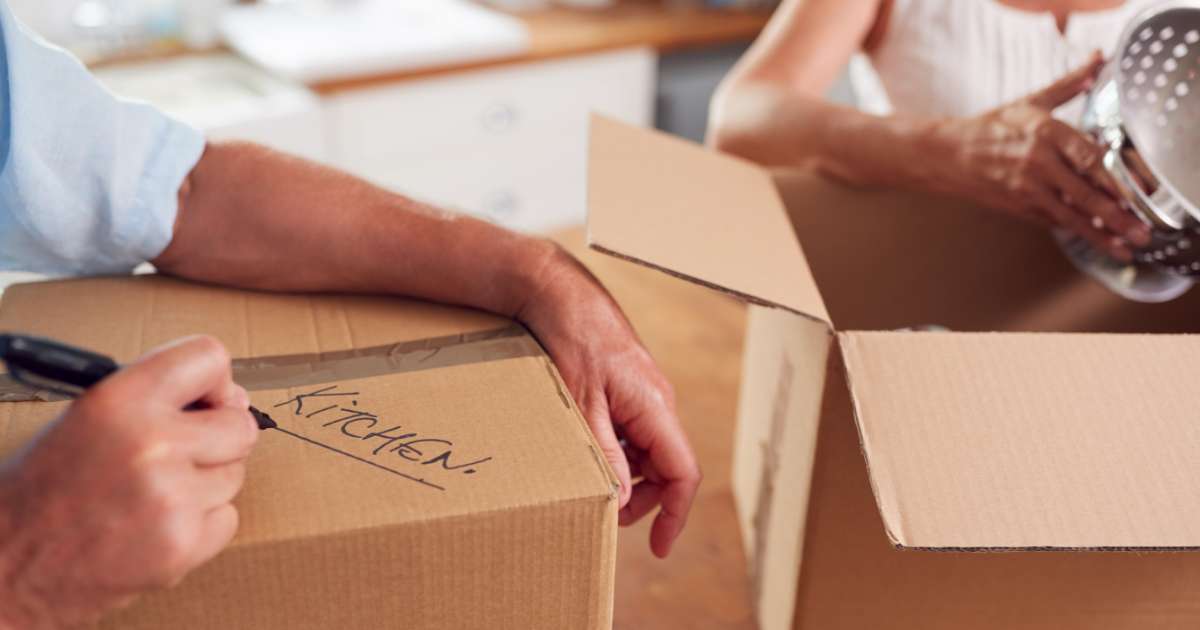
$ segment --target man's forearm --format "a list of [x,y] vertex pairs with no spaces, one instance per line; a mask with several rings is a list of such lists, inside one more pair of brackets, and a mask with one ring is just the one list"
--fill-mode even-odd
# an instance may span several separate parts
[[442,212],[337,171],[249,144],[211,144],[181,192],[181,207],[172,244],[154,263],[164,272],[198,280],[236,286],[283,291],[340,291],[393,293],[470,306],[514,317],[525,307],[524,300],[537,291],[542,273],[565,256],[549,241],[515,234],[483,221]]

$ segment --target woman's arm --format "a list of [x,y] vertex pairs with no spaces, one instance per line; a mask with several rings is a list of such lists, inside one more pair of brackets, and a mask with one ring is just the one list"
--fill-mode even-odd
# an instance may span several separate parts
[[1046,225],[1069,229],[1116,258],[1130,259],[1130,246],[1149,244],[1149,230],[1117,202],[1116,185],[1100,165],[1103,150],[1082,133],[1054,119],[1050,112],[1088,88],[1103,63],[1099,57],[1040,92],[973,118],[941,118],[897,115],[877,116],[827,102],[824,95],[856,51],[868,49],[885,36],[891,0],[785,0],[763,35],[723,83],[714,99],[709,141],[716,148],[772,167],[807,167],[856,185],[879,186],[954,196]]
[[760,37],[721,85],[713,102],[709,140],[717,148],[769,166],[811,166],[856,183],[890,185],[907,178],[895,168],[907,171],[908,161],[893,159],[892,151],[879,151],[880,147],[910,144],[924,134],[927,121],[877,117],[825,101],[827,92],[856,52],[862,49],[869,38],[877,40],[884,34],[880,21],[889,0],[785,0]]

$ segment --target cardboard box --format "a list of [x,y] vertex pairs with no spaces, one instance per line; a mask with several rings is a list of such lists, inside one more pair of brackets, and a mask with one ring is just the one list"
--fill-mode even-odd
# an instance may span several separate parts
[[[853,190],[805,173],[775,175],[747,162],[711,153],[678,140],[596,118],[592,128],[589,237],[593,247],[729,293],[751,303],[732,481],[761,625],[765,629],[1167,629],[1200,627],[1200,555],[1191,552],[1200,546],[1200,410],[1190,381],[1200,372],[1200,336],[1180,334],[1200,330],[1200,290],[1168,305],[1143,305],[1123,301],[1072,269],[1043,231],[988,212],[912,196]],[[898,329],[938,324],[959,332],[920,332]]]
[[[166,341],[196,332],[221,338],[235,358],[235,378],[250,390],[253,403],[278,421],[281,429],[265,431],[250,460],[245,488],[237,500],[242,526],[232,546],[177,588],[148,596],[104,622],[104,628],[321,629],[335,628],[604,629],[611,628],[617,519],[616,483],[554,367],[532,336],[512,322],[479,312],[393,298],[276,295],[211,288],[152,276],[14,285],[0,301],[0,329],[46,335],[129,360]],[[64,409],[66,402],[0,402],[0,457],[9,455]]]

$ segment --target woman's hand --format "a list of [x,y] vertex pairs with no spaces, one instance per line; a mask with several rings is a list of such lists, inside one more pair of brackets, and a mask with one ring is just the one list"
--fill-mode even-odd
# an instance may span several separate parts
[[1022,99],[973,118],[948,120],[932,127],[938,151],[951,156],[944,171],[935,174],[944,180],[934,186],[1045,226],[1063,228],[1087,239],[1094,246],[1119,260],[1128,261],[1132,258],[1131,246],[1144,246],[1150,243],[1150,229],[1121,204],[1116,183],[1102,166],[1103,148],[1084,133],[1052,117],[1052,110],[1090,88],[1104,62],[1098,52],[1087,64],[1049,86]]

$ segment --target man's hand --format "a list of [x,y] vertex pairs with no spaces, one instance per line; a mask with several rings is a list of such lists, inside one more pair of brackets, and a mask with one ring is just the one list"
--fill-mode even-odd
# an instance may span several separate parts
[[701,476],[676,414],[670,388],[608,293],[575,259],[549,241],[520,234],[469,217],[442,212],[336,171],[245,143],[211,144],[180,194],[181,209],[173,242],[154,262],[159,271],[205,282],[275,291],[329,291],[401,295],[468,306],[519,319],[528,326],[549,351],[622,484],[622,523],[631,524],[662,504],[650,540],[656,555],[665,556],[682,529]]
[[207,337],[193,337],[163,347],[85,393],[19,457],[5,465],[0,476],[0,628],[63,628],[93,622],[107,611],[127,604],[140,593],[174,585],[193,569],[212,558],[230,542],[238,526],[238,515],[231,503],[244,481],[244,462],[259,434],[244,390],[232,382],[229,357],[219,342]]
[[555,253],[538,274],[543,282],[516,316],[528,326],[548,350],[586,418],[606,458],[621,482],[621,525],[631,525],[662,504],[651,531],[651,548],[658,557],[666,557],[683,529],[702,476],[676,413],[673,389],[640,342],[616,303],[593,276],[567,253],[555,247]]

